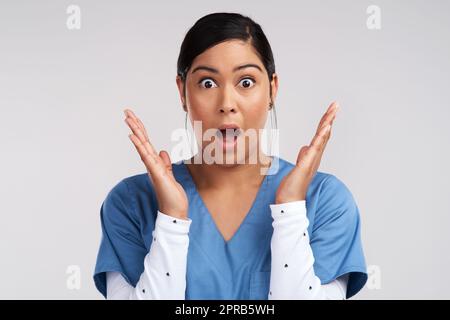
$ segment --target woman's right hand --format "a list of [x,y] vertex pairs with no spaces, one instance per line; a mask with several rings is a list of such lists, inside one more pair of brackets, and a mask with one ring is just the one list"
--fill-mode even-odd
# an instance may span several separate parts
[[147,133],[143,124],[135,115],[131,110],[125,108],[124,112],[126,117],[125,121],[133,132],[129,137],[136,148],[147,170],[150,180],[153,184],[155,190],[160,212],[176,218],[187,219],[188,215],[188,198],[182,186],[175,180],[172,170],[172,164],[168,153],[162,149],[158,155],[149,140]]

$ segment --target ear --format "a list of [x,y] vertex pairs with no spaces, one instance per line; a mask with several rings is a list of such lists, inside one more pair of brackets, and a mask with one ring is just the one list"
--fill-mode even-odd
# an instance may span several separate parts
[[272,94],[272,102],[275,103],[275,100],[277,95],[279,82],[278,77],[276,73],[273,73],[273,75],[272,79],[270,83]]
[[178,89],[181,101],[183,108],[183,110],[187,112],[187,109],[183,106],[186,106],[186,103],[183,90],[184,90],[184,84],[180,76],[178,74],[176,77],[176,82]]

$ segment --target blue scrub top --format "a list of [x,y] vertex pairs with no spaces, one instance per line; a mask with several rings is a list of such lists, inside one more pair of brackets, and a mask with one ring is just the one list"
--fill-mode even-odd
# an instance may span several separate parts
[[[270,286],[272,219],[269,205],[274,203],[277,189],[283,177],[291,171],[295,165],[274,155],[268,174],[264,179],[250,210],[237,231],[227,243],[216,226],[197,190],[193,180],[183,160],[172,164],[174,177],[183,187],[187,194],[189,202],[189,216],[192,220],[189,233],[189,244],[187,262],[186,289],[185,299],[267,299]],[[307,215],[310,222],[308,229],[310,236],[310,244],[315,258],[314,269],[322,284],[327,284],[343,274],[350,273],[347,291],[347,299],[357,293],[367,281],[367,272],[360,234],[360,216],[358,207],[349,189],[334,175],[317,171],[308,188],[306,198]],[[125,178],[113,187],[104,201],[100,209],[102,236],[93,277],[98,290],[106,297],[106,271],[119,271],[131,285],[135,286],[144,270],[143,260],[150,249],[158,206],[156,196],[147,173],[143,173]]]

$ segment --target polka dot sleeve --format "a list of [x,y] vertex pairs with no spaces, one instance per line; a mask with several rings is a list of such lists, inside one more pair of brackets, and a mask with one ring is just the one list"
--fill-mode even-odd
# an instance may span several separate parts
[[269,295],[268,300],[285,299],[291,300],[298,299],[345,299],[346,285],[347,281],[346,277],[339,278],[331,283],[326,285],[321,285],[320,279],[315,275],[313,267],[314,261],[314,256],[309,241],[308,229],[309,221],[306,214],[306,202],[303,200],[277,204],[271,204],[270,207],[273,220],[273,233],[271,241],[271,271]]
[[153,300],[157,299],[174,300],[185,300],[187,255],[189,243],[189,238],[188,234],[192,220],[188,218],[186,220],[175,218],[158,211],[155,223],[155,228],[152,234],[153,237],[150,249],[144,260],[144,270],[139,279],[135,287],[126,283],[122,276],[119,279],[117,274],[107,272],[107,298],[112,299]]

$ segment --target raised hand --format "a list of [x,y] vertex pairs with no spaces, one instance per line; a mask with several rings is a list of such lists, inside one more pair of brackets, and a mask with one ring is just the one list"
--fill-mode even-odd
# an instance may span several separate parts
[[133,132],[129,136],[140,156],[147,170],[149,178],[154,187],[160,211],[165,214],[178,218],[187,219],[188,215],[188,198],[182,186],[175,180],[172,170],[172,164],[169,155],[165,150],[161,150],[158,155],[148,137],[145,127],[139,118],[129,109],[125,109],[124,112],[126,117],[125,121]]
[[301,200],[305,200],[308,187],[318,168],[324,151],[331,134],[331,126],[336,116],[336,113],[339,107],[337,103],[333,102],[322,117],[317,129],[316,133],[309,146],[303,146],[300,150],[297,158],[296,165],[289,174],[284,177],[279,186],[276,195],[276,203],[282,203]]

